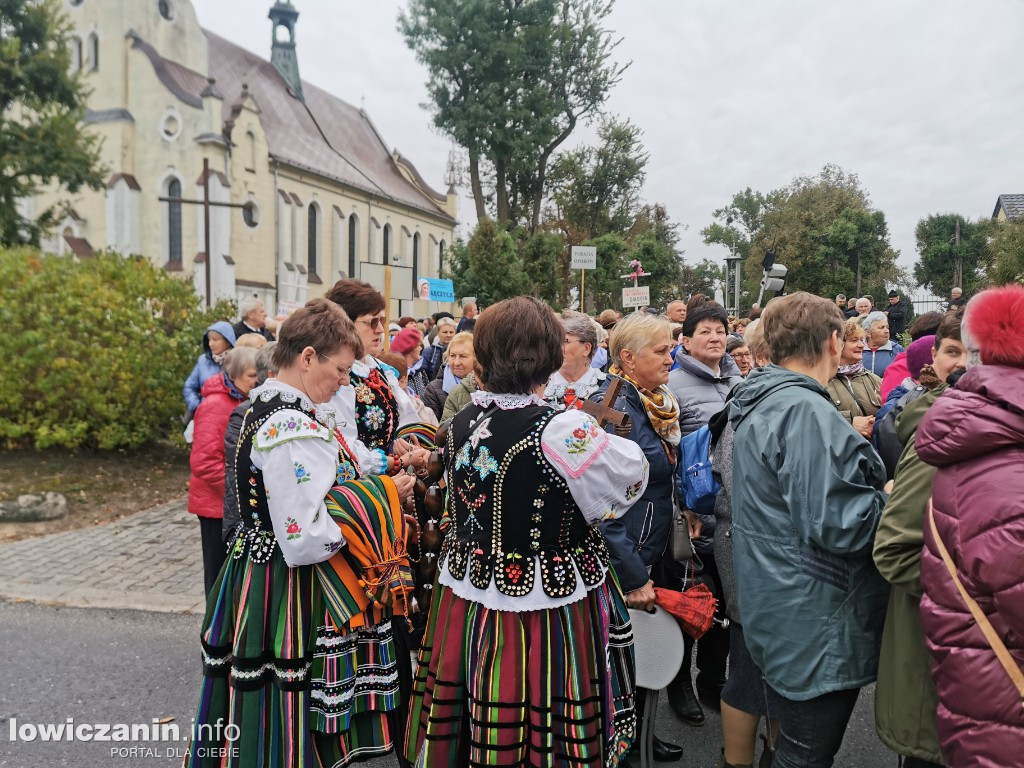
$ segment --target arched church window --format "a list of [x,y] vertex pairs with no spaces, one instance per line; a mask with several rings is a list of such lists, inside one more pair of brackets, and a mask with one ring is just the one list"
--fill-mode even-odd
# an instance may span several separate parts
[[308,209],[308,247],[307,266],[309,274],[317,274],[317,268],[319,237],[319,212],[316,204],[311,204]]
[[412,251],[412,283],[414,287],[418,285],[419,269],[419,259],[421,239],[420,233],[414,233]]
[[173,21],[174,17],[174,8],[171,0],[158,0],[158,9],[161,16],[168,21]]
[[89,71],[98,71],[99,67],[99,55],[100,51],[98,35],[94,32],[89,35],[88,41]]
[[390,224],[386,224],[383,229],[383,264],[387,266],[390,262],[391,229],[392,229]]
[[438,265],[439,269],[438,277],[443,277],[445,268],[444,260],[445,258],[446,244],[444,240],[441,240],[439,244],[439,261]]
[[181,263],[182,259],[182,205],[180,201],[182,190],[180,181],[172,178],[167,184],[167,198],[176,198],[179,200],[171,200],[168,204],[168,228],[167,235],[168,257],[169,262]]
[[357,246],[358,224],[358,219],[354,213],[349,217],[348,228],[348,274],[349,278],[355,278],[358,259]]
[[245,151],[246,171],[255,172],[256,166],[256,141],[254,133],[251,131],[246,132],[246,147]]

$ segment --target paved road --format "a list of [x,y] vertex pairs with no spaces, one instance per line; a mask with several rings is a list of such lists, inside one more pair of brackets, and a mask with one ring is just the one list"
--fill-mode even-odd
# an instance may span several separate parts
[[[200,673],[198,633],[202,610],[202,572],[198,526],[179,501],[102,526],[0,545],[0,716],[0,767],[21,768],[136,766],[141,767],[179,765],[183,742],[129,741],[123,744],[10,741],[11,718],[20,723],[107,723],[150,724],[154,718],[172,717],[185,738],[194,713]],[[872,691],[868,689],[859,701],[836,766],[852,768],[894,768],[898,761],[874,736]],[[662,701],[658,716],[658,736],[685,746],[682,768],[710,768],[717,764],[720,745],[720,724],[712,711],[704,728],[688,728],[674,719]],[[152,749],[152,753],[111,754],[111,747]],[[374,768],[396,765],[390,757],[367,763]]]

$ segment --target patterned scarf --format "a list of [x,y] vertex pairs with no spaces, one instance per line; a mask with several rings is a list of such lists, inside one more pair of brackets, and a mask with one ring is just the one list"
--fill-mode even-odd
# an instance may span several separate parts
[[650,422],[661,439],[673,446],[678,446],[681,438],[681,432],[679,422],[679,403],[673,394],[666,385],[660,385],[656,391],[651,391],[643,387],[620,369],[617,365],[613,364],[608,372],[625,380],[637,390]]
[[862,362],[848,365],[843,365],[838,367],[838,374],[842,375],[848,378],[850,378],[864,371],[864,367]]

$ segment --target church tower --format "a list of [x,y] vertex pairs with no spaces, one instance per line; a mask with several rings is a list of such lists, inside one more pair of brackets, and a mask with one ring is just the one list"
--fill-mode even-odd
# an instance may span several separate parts
[[268,15],[273,25],[272,51],[271,62],[284,79],[292,91],[300,100],[304,100],[296,50],[295,35],[295,26],[299,13],[289,0],[277,0]]

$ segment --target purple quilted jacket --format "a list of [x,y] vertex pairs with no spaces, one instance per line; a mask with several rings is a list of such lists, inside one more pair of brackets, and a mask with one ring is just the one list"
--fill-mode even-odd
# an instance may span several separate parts
[[[970,595],[977,601],[1020,667],[1024,667],[1024,369],[993,365],[972,368],[928,410],[915,437],[919,458],[938,468],[932,491],[937,529],[957,568],[958,575]],[[924,590],[921,613],[939,699],[937,718],[942,751],[949,768],[1001,768],[1024,765],[1024,710],[1020,696],[970,614],[941,559],[927,520],[920,575]]]

